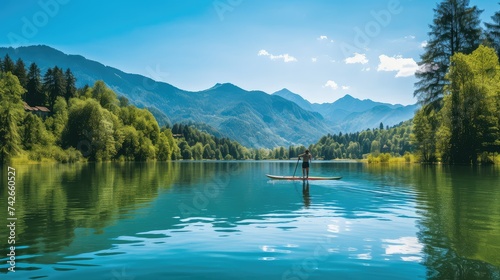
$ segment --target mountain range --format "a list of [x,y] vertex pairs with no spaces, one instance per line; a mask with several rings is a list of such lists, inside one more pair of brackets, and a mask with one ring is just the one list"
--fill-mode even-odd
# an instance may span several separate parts
[[56,66],[64,69],[70,68],[77,80],[77,86],[92,85],[98,80],[103,80],[111,89],[127,98],[138,107],[146,107],[153,113],[161,125],[182,122],[188,122],[202,124],[218,134],[235,140],[248,147],[271,147],[302,144],[306,146],[317,141],[323,135],[341,132],[352,132],[379,127],[380,123],[391,126],[412,118],[417,105],[402,106],[376,102],[369,100],[360,100],[348,95],[332,103],[312,104],[299,95],[284,89],[271,94],[261,91],[248,91],[229,83],[217,84],[208,89],[196,92],[183,90],[167,83],[155,81],[142,75],[130,74],[85,58],[79,55],[68,55],[51,47],[40,45],[15,48],[0,48],[0,54],[2,58],[7,54],[14,60],[21,58],[27,66],[33,62],[37,64],[43,73],[49,68]]

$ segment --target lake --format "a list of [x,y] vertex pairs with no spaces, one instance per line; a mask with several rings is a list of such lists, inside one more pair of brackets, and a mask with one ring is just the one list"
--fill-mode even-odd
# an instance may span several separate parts
[[[267,279],[500,279],[500,168],[492,166],[477,167],[428,165],[372,165],[354,162],[312,162],[311,176],[343,176],[340,181],[272,181],[264,174],[293,175],[297,161],[251,161],[185,162],[59,164],[15,166],[15,212],[8,213],[8,167],[2,165],[0,219],[6,226],[0,226],[1,262],[0,279],[15,279]],[[15,272],[8,272],[11,250],[8,237],[12,237],[15,241]],[[13,220],[16,225],[12,232],[8,226]]]

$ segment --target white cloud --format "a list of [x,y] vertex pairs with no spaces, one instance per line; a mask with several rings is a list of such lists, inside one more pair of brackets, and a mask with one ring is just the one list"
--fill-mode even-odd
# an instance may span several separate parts
[[408,39],[413,40],[417,37],[413,35],[409,35],[404,37],[406,39]]
[[329,38],[327,36],[323,35],[322,35],[317,39],[320,40],[326,40]]
[[390,57],[386,55],[379,55],[380,63],[378,66],[377,71],[397,71],[396,77],[404,77],[413,76],[418,69],[419,69],[418,65],[413,58],[404,58],[401,56]]
[[314,58],[311,58],[311,60],[313,63],[317,62],[318,59],[316,57],[312,57]]
[[297,62],[297,60],[295,57],[288,55],[290,54],[285,54],[275,55],[271,54],[265,50],[261,50],[258,52],[258,56],[267,56],[272,60],[283,60],[285,63],[290,62]]
[[350,88],[350,86],[342,86],[342,90],[349,90]]
[[421,42],[420,46],[421,48],[425,48],[428,44],[428,42],[426,41],[422,41],[424,42]]
[[368,59],[367,59],[365,54],[354,53],[354,55],[353,57],[349,57],[344,60],[346,64],[353,64],[357,63],[364,64],[368,63]]
[[270,54],[265,50],[261,50],[258,52],[258,56],[269,56]]
[[327,87],[333,88],[331,89],[336,90],[338,89],[338,84],[332,80],[328,80],[324,86],[322,86],[326,88]]

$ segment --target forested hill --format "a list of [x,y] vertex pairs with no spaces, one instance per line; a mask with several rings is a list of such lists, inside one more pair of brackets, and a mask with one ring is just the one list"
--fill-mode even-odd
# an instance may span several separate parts
[[238,142],[248,147],[272,147],[302,143],[307,144],[315,141],[330,130],[320,114],[304,110],[296,104],[278,96],[274,96],[261,91],[248,91],[231,84],[217,84],[208,89],[197,92],[191,92],[180,89],[166,83],[158,82],[143,76],[125,73],[117,69],[89,60],[77,55],[68,55],[47,46],[31,46],[15,48],[0,48],[0,58],[7,54],[14,60],[21,58],[28,64],[35,62],[43,73],[56,65],[64,69],[70,68],[76,80],[77,87],[94,84],[98,80],[102,80],[115,92],[128,98],[130,102],[139,107],[151,107],[154,112],[161,112],[163,116],[168,116],[168,122],[173,123],[185,122],[206,123],[221,134]]
[[249,150],[234,141],[209,135],[196,129],[175,125],[175,135],[169,127],[161,129],[152,114],[147,110],[131,105],[126,97],[120,97],[100,80],[92,86],[76,87],[76,79],[70,69],[64,70],[56,66],[48,69],[43,74],[36,64],[32,63],[27,69],[22,60],[13,61],[6,55],[0,62],[0,157],[0,162],[6,162],[16,158],[22,162],[41,161],[75,162],[84,160],[97,161],[107,161],[111,160],[128,161],[191,159],[243,159],[249,157]]

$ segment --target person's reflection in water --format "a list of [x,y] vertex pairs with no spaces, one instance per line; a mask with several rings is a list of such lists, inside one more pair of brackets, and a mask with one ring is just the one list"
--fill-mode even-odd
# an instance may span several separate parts
[[307,180],[303,180],[303,186],[302,190],[303,196],[304,204],[306,208],[309,208],[311,202],[310,200],[309,183]]

